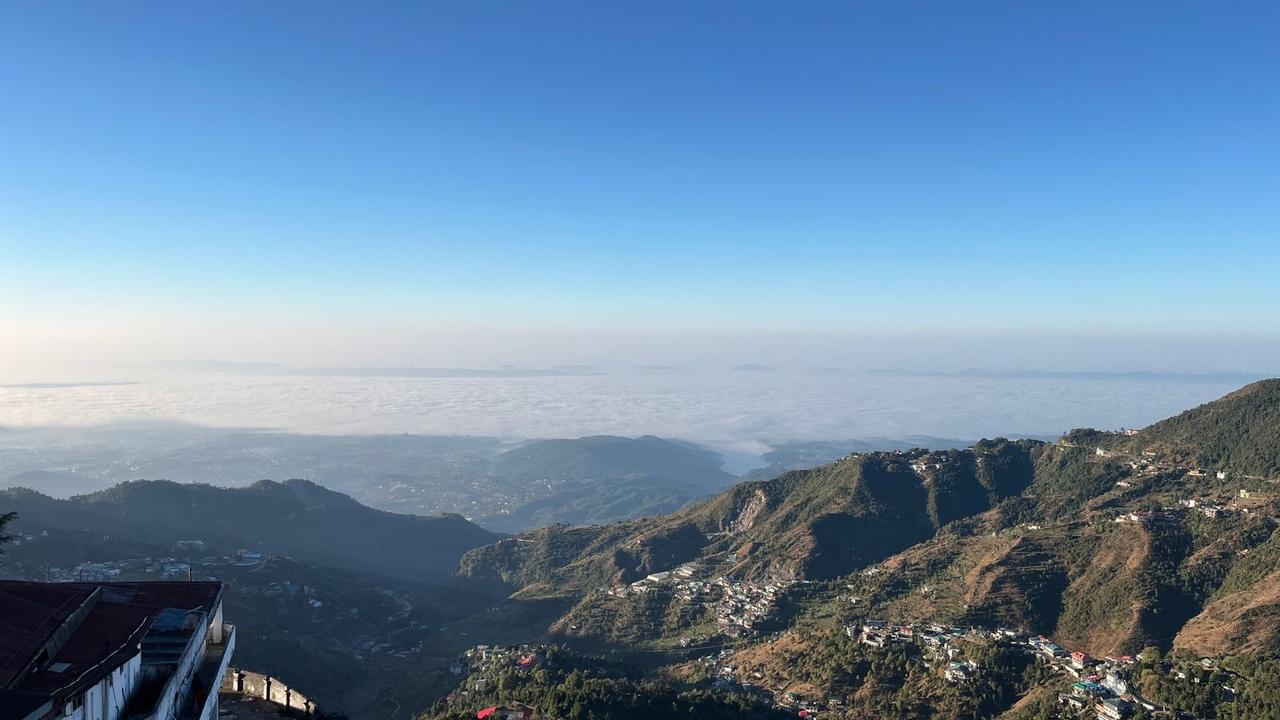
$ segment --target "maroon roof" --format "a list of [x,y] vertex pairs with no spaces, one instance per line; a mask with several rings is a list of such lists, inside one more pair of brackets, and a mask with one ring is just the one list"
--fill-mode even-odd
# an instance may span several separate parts
[[17,691],[0,690],[0,718],[11,719],[24,719],[32,717],[44,717],[52,708],[51,700],[47,695]]
[[[221,597],[222,583],[216,582],[56,583],[0,581],[0,688],[9,687],[30,692],[65,695],[84,686],[91,685],[138,652],[139,643],[157,614],[166,608],[213,610]],[[102,593],[80,623],[44,667],[22,678],[17,677],[46,643],[55,630],[99,588]],[[65,663],[59,673],[50,668]]]
[[41,649],[52,634],[92,592],[92,588],[80,584],[58,583],[36,583],[0,581],[0,688],[8,687],[16,675],[24,669],[31,658]]

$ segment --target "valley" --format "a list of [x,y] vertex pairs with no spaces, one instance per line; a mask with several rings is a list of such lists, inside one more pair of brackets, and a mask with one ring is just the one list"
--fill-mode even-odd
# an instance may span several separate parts
[[[1149,429],[1111,433],[1076,429],[1056,441],[987,439],[962,449],[854,451],[824,465],[742,482],[674,512],[599,524],[555,524],[506,536],[488,532],[458,516],[416,517],[370,510],[351,498],[299,480],[231,489],[143,481],[64,501],[17,489],[0,492],[0,506],[20,513],[2,572],[19,578],[220,577],[234,590],[230,606],[245,616],[244,661],[312,691],[326,706],[358,718],[463,717],[481,703],[524,702],[562,707],[567,718],[623,687],[639,704],[610,708],[611,717],[626,717],[658,702],[719,714],[952,718],[1072,717],[1101,709],[1148,716],[1258,718],[1259,689],[1272,682],[1280,639],[1280,489],[1267,434],[1280,403],[1280,381],[1264,381]],[[1195,446],[1196,432],[1219,438],[1205,425],[1227,424],[1248,448],[1237,457],[1221,439]],[[558,447],[554,467],[572,467],[580,447]],[[553,474],[532,457],[523,458],[534,475]],[[472,663],[477,655],[505,658],[496,665]],[[537,668],[515,664],[535,655]]]

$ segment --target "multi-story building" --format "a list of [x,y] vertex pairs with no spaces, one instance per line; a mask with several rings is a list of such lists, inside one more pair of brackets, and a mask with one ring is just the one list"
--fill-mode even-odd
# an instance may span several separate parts
[[221,582],[156,582],[48,583],[0,581],[0,718],[11,720],[217,720],[218,692],[235,647],[235,627],[223,622],[222,602],[223,586]]

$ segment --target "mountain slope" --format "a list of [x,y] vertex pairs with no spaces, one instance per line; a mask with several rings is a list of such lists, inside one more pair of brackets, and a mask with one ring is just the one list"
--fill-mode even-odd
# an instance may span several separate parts
[[1136,435],[1113,437],[1108,446],[1127,450],[1154,452],[1157,457],[1184,464],[1262,477],[1280,477],[1280,379],[1267,379],[1246,386],[1219,399],[1194,408],[1145,428]]
[[1134,653],[1149,645],[1187,647],[1209,656],[1237,650],[1262,649],[1280,637],[1280,596],[1275,587],[1280,560],[1280,490],[1267,481],[1219,479],[1189,472],[1187,468],[1150,465],[1114,454],[1103,458],[1084,448],[1056,445],[1043,447],[1036,464],[1036,480],[1022,492],[882,562],[875,577],[857,577],[849,584],[852,593],[867,600],[865,612],[893,619],[1009,627],[1053,636],[1065,645],[1099,655]]
[[[712,556],[730,558],[727,573],[740,578],[834,578],[865,566],[930,537],[940,527],[957,518],[985,509],[1032,481],[1032,453],[1039,443],[995,441],[964,451],[865,454],[817,468],[791,472],[769,481],[743,483],[679,513],[596,528],[571,530],[554,528],[476,550],[465,556],[458,572],[461,576],[505,581],[519,587],[538,580],[566,589],[591,587],[616,582],[631,582],[650,573],[668,570],[681,563]],[[560,560],[540,573],[529,570],[550,553]]]
[[20,513],[14,529],[29,533],[47,529],[80,530],[128,541],[171,545],[180,540],[199,539],[214,547],[233,551],[242,547],[326,565],[356,569],[408,579],[429,580],[447,576],[463,553],[500,537],[455,515],[428,517],[395,514],[364,507],[349,497],[306,481],[292,480],[282,483],[263,481],[245,488],[219,488],[207,485],[187,485],[164,481],[135,481],[67,500],[57,500],[26,489],[0,491],[0,506]]
[[[1227,548],[1227,553],[1236,556],[1218,589],[1198,614],[1182,627],[1174,641],[1175,647],[1185,647],[1209,656],[1243,652],[1268,652],[1280,646],[1280,532],[1271,532],[1265,541],[1248,548],[1246,554],[1241,554],[1241,549]],[[1265,528],[1254,534],[1259,537],[1265,533]]]
[[670,513],[729,485],[735,479],[723,470],[720,455],[692,445],[651,436],[632,438],[610,436],[592,436],[580,438],[533,441],[498,455],[490,472],[497,481],[534,495],[530,500],[507,511],[484,516],[477,521],[486,527],[514,531],[560,523],[591,524]]
[[628,643],[710,632],[706,614],[687,609],[673,593],[592,593],[692,563],[701,577],[747,583],[786,579],[830,580],[859,599],[859,613],[891,619],[1008,626],[1059,637],[1070,646],[1096,654],[1133,653],[1150,644],[1219,650],[1236,646],[1261,647],[1280,637],[1280,594],[1274,589],[1280,562],[1280,488],[1262,477],[1204,472],[1205,462],[1259,471],[1273,457],[1280,384],[1267,380],[1133,435],[1076,430],[1057,443],[984,441],[964,451],[871,453],[757,482],[746,482],[672,515],[575,530],[552,528],[472,551],[463,558],[458,575],[508,584],[517,597],[574,596],[576,607],[552,628],[552,636],[589,638],[594,626],[605,640]]
[[702,490],[720,489],[734,479],[721,468],[721,460],[717,454],[693,445],[647,435],[636,438],[609,436],[591,436],[574,439],[558,439],[534,441],[503,453],[495,462],[495,472],[502,476],[544,479],[580,479],[585,478],[616,479],[632,477],[644,477],[656,482]]

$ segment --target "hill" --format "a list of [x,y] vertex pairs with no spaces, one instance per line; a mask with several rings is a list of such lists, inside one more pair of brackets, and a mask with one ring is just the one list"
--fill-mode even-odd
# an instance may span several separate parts
[[631,438],[611,436],[591,436],[579,438],[533,441],[500,454],[494,461],[490,473],[496,481],[513,488],[513,497],[523,493],[531,499],[504,512],[485,515],[478,521],[486,527],[513,531],[559,523],[588,524],[671,513],[732,483],[735,478],[723,470],[720,455],[694,445],[650,436]]
[[499,455],[494,465],[495,472],[503,476],[545,479],[581,479],[585,478],[618,479],[641,476],[660,483],[703,490],[720,489],[734,479],[721,468],[722,462],[717,454],[694,445],[647,435],[636,438],[612,436],[590,436],[574,439],[557,439],[533,441]]
[[454,511],[497,531],[517,531],[554,523],[595,523],[670,513],[726,487],[735,479],[723,470],[717,454],[687,443],[647,436],[636,438],[601,436],[516,443],[493,437],[390,435],[303,435],[280,432],[213,428],[160,422],[119,424],[89,428],[38,428],[0,435],[0,487],[24,486],[57,498],[86,493],[135,479],[163,479],[238,488],[258,479],[305,478],[383,511],[423,515]]
[[302,561],[416,580],[432,580],[446,577],[464,553],[500,537],[455,515],[428,517],[395,514],[365,507],[351,498],[306,481],[292,480],[282,483],[262,481],[246,488],[227,488],[162,481],[131,481],[94,493],[60,501],[24,488],[0,491],[0,507],[19,512],[14,531],[38,534],[42,529],[81,530],[123,541],[170,546],[181,540],[201,540],[210,546],[231,551],[244,548],[293,557]]
[[53,497],[64,498],[92,492],[102,488],[98,479],[85,477],[74,473],[39,470],[33,470],[14,474],[0,482],[0,488],[17,487],[36,489],[45,494]]
[[992,441],[961,451],[863,454],[817,468],[789,472],[769,481],[745,482],[676,514],[606,526],[574,530],[556,528],[476,550],[463,559],[462,574],[517,582],[531,577],[521,563],[533,562],[545,552],[560,552],[562,561],[552,574],[554,581],[587,584],[609,581],[628,582],[677,564],[712,555],[734,556],[730,572],[741,577],[833,578],[848,573],[930,537],[939,528],[957,518],[979,512],[1031,482],[1033,441]]
[[584,656],[559,646],[473,649],[465,659],[472,665],[470,672],[447,699],[420,716],[418,720],[470,720],[485,708],[507,704],[514,698],[537,711],[539,717],[564,718],[608,718],[612,720],[644,720],[657,717],[686,717],[704,720],[736,719],[761,720],[782,720],[795,715],[767,705],[760,697],[742,693],[714,693],[704,689],[686,689],[674,683],[642,678],[633,667],[620,666],[603,658]]
[[1218,400],[1195,408],[1146,428],[1129,445],[1159,451],[1163,455],[1211,468],[1268,477],[1280,476],[1280,379],[1270,379],[1251,384]]
[[[1267,647],[1280,637],[1280,594],[1275,593],[1280,490],[1263,478],[1205,472],[1203,463],[1218,461],[1232,468],[1263,470],[1274,450],[1280,383],[1266,380],[1135,434],[1074,431],[1059,442],[983,440],[967,450],[870,452],[762,481],[745,482],[674,514],[588,528],[550,528],[470,551],[458,566],[459,577],[507,585],[514,601],[551,595],[572,598],[576,606],[547,629],[550,637],[659,648],[677,639],[733,632],[706,596],[705,584],[721,578],[730,593],[783,628],[809,612],[848,614],[819,601],[787,610],[774,587],[799,579],[849,588],[863,613],[904,620],[1002,626],[1059,637],[1071,646],[1096,654],[1134,653],[1149,645],[1216,651]],[[680,580],[664,575],[680,569]]]
[[[1096,655],[1134,654],[1148,645],[1199,648],[1202,652],[1251,648],[1280,630],[1274,611],[1279,609],[1267,573],[1277,565],[1275,516],[1280,512],[1280,493],[1268,483],[1254,480],[1250,485],[1113,455],[1103,458],[1092,451],[1068,445],[1048,445],[1037,454],[1034,480],[1023,492],[881,562],[874,576],[858,576],[849,583],[850,591],[864,600],[863,612],[905,620],[1007,627],[1030,633],[1051,635],[1066,646]],[[1258,643],[1237,642],[1251,633]]]
[[1253,383],[1223,397],[1154,424],[1132,435],[1083,430],[1074,432],[1070,436],[1083,442],[1132,453],[1150,453],[1150,457],[1178,464],[1259,477],[1280,477],[1280,379],[1268,379]]
[[973,442],[933,437],[917,436],[898,439],[884,438],[852,439],[836,441],[789,441],[776,444],[760,458],[764,465],[750,470],[741,477],[745,480],[767,480],[792,470],[811,468],[833,462],[854,452],[891,451],[895,450],[906,451],[919,448],[929,448],[934,450],[961,449],[971,446]]

